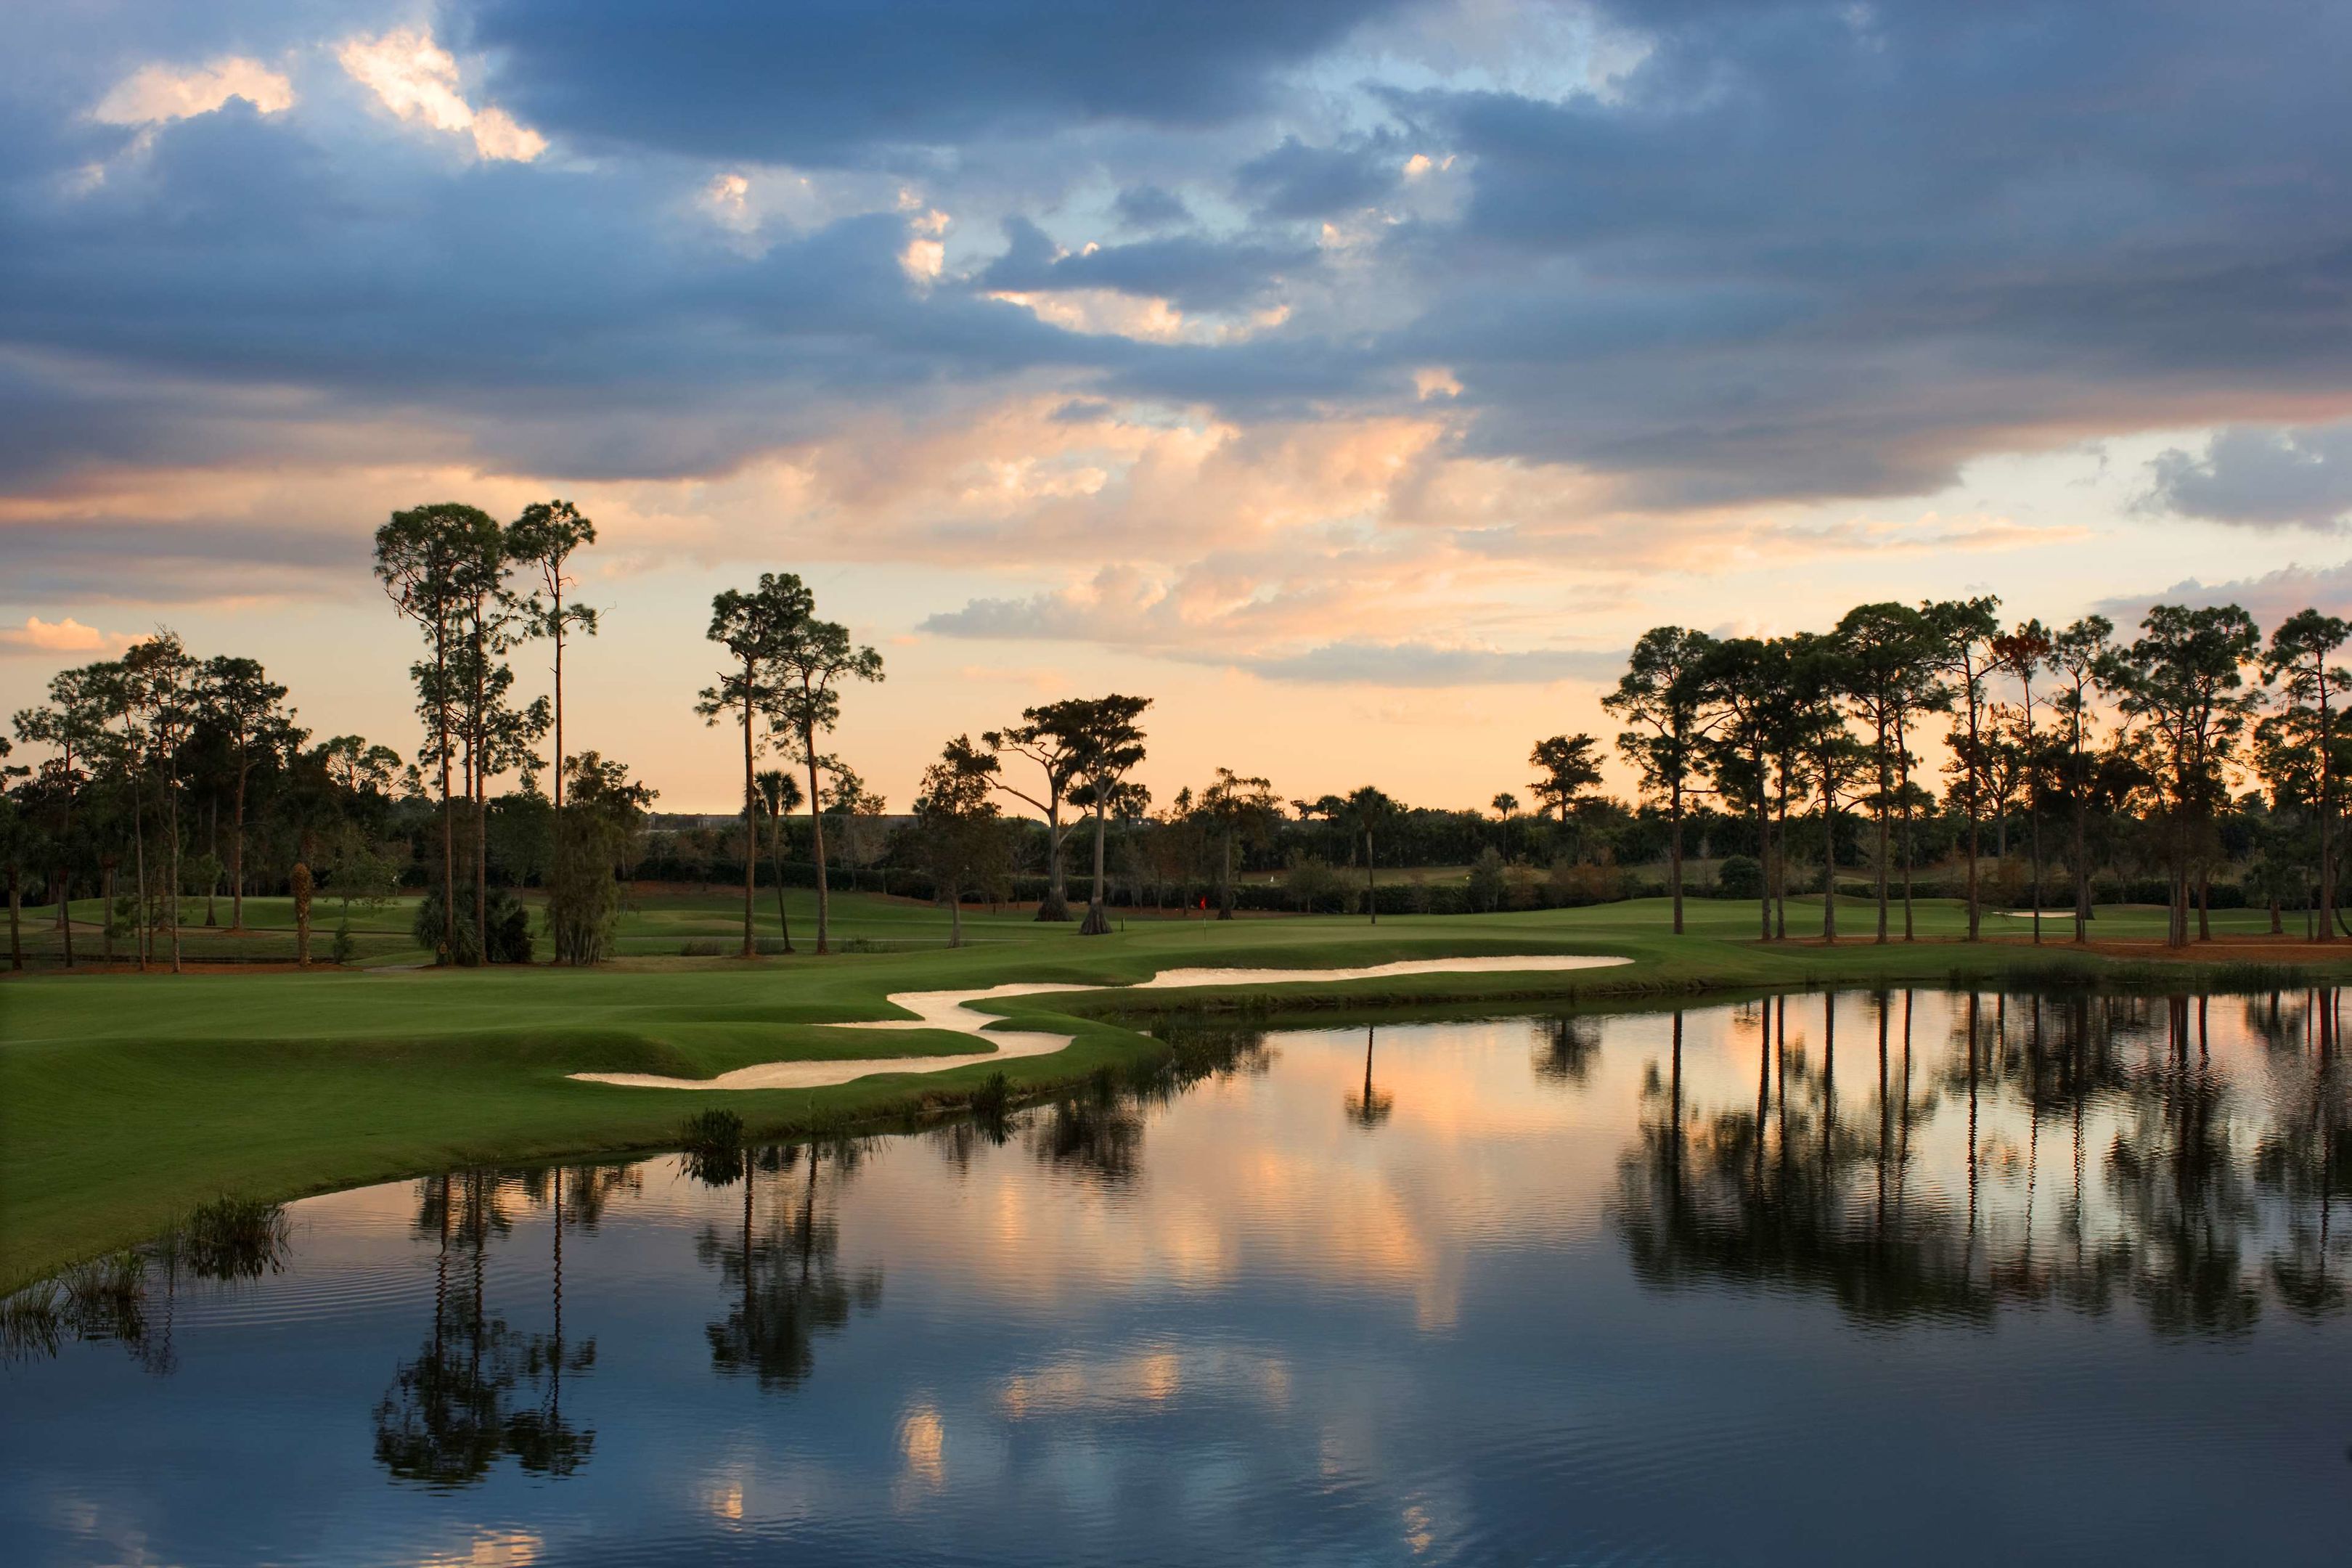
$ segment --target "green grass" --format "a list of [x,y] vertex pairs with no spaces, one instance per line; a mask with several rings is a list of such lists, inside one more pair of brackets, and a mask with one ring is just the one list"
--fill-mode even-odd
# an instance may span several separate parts
[[[1602,972],[1410,976],[1336,985],[1269,987],[1253,1005],[1281,1009],[1502,1004],[1530,1000],[1965,978],[2132,976],[2128,969],[2074,954],[2067,944],[1764,945],[1752,942],[1752,906],[1693,901],[1687,937],[1671,935],[1663,901],[1494,916],[1139,921],[1099,940],[1014,916],[966,915],[975,946],[946,951],[942,911],[866,895],[840,896],[838,931],[919,948],[758,960],[627,957],[602,969],[371,970],[190,974],[32,974],[0,984],[0,1290],[138,1239],[221,1194],[271,1200],[467,1163],[673,1147],[690,1111],[731,1108],[760,1138],[963,1101],[1001,1070],[1016,1095],[1148,1059],[1160,1048],[1139,1031],[1139,1009],[1199,1006],[1199,993],[1057,994],[1006,1003],[1012,1022],[1076,1035],[1070,1051],[927,1075],[880,1076],[837,1088],[696,1096],[571,1082],[579,1069],[706,1076],[761,1061],[967,1050],[963,1037],[914,1031],[877,1037],[826,1026],[893,1016],[886,994],[1035,979],[1118,985],[1168,968],[1207,963],[1337,968],[1418,956],[1559,951],[1622,954],[1634,963]],[[673,952],[682,936],[727,933],[730,905],[724,895],[673,897],[632,913],[629,941],[642,952]],[[2158,934],[2161,910],[2102,910],[2101,936]],[[1923,937],[1957,934],[1959,910],[1938,904],[1921,908]],[[248,925],[290,915],[280,900],[248,900]],[[1791,905],[1791,928],[1818,929],[1818,901]],[[1867,906],[1840,900],[1847,932],[1867,929]],[[405,910],[373,914],[397,939]]]

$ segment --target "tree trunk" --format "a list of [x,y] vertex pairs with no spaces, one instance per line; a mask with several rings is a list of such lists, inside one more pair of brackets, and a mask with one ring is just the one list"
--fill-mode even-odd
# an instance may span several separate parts
[[112,918],[115,897],[115,862],[110,858],[103,862],[101,883],[102,910],[101,931],[102,962],[110,968],[114,961]]
[[487,786],[488,766],[485,683],[487,653],[481,619],[482,606],[478,598],[475,610],[474,649],[475,699],[472,714],[471,771],[476,837],[474,898],[478,953],[478,962],[487,963],[489,959],[487,918]]
[[[69,969],[75,966],[69,917],[69,887],[65,868],[59,862],[51,879],[51,895],[58,904],[57,924],[62,940],[66,966]],[[101,927],[110,929],[111,912],[110,890],[102,915]],[[111,957],[110,937],[107,941],[109,963]]]
[[816,889],[816,955],[825,955],[829,951],[829,894],[824,844],[823,833],[817,755],[814,750],[813,728],[804,727],[801,736],[809,773],[809,804],[812,826],[812,852]]
[[451,714],[446,686],[446,658],[447,626],[436,599],[435,695],[438,740],[444,862],[444,941],[441,962],[455,963],[457,955],[455,934],[455,880],[454,805],[451,793]]
[[772,861],[775,880],[775,892],[783,952],[788,954],[794,952],[791,940],[784,887],[784,848],[782,840],[784,828],[782,815],[779,813],[772,821]]
[[2086,782],[2083,776],[2080,740],[2078,735],[2075,746],[2075,772],[2073,808],[2073,855],[2075,887],[2074,939],[2078,944],[2087,942],[2091,904],[2091,888],[2086,846],[2087,803],[2084,798]]
[[744,881],[740,958],[751,959],[756,952],[754,927],[756,847],[754,837],[759,805],[754,766],[754,662],[748,655],[744,662],[742,704],[742,731],[745,775],[744,815]]
[[138,968],[142,973],[148,970],[152,934],[148,900],[148,886],[143,850],[143,792],[138,786],[136,773],[139,764],[134,752],[132,762],[134,772],[133,790],[134,872],[137,882],[137,923],[134,933]]
[[[76,965],[69,913],[70,881],[64,860],[60,858],[52,893],[57,902],[57,924],[63,952],[65,966],[69,970]],[[61,857],[70,837],[73,752],[69,735],[67,742],[60,747],[60,809],[58,843]],[[102,918],[102,926],[111,923],[110,900]]]
[[2318,922],[2318,942],[2332,942],[2335,938],[2333,911],[2336,906],[2335,866],[2332,847],[2333,795],[2332,790],[2332,712],[2328,699],[2325,658],[2320,662],[2319,689],[2321,723],[2321,742],[2319,759],[2319,892],[2321,906],[2328,916]]
[[1822,932],[1825,944],[1833,944],[1836,939],[1835,872],[1833,795],[1825,777],[1824,781],[1822,822],[1824,832],[1822,886],[1824,905]]
[[1106,823],[1105,804],[1101,797],[1105,790],[1098,786],[1094,812],[1093,865],[1089,908],[1080,931],[1081,935],[1108,934],[1110,929],[1105,898],[1105,865]]
[[245,773],[247,763],[237,764],[237,809],[228,824],[228,933],[232,936],[245,936]]
[[959,949],[962,944],[961,915],[961,889],[951,882],[946,889],[950,911],[950,940],[949,945],[951,949]]
[[2039,813],[2029,809],[2029,822],[2032,883],[2032,941],[2037,945],[2042,942],[2042,860]]
[[1670,794],[1670,858],[1669,874],[1673,932],[1677,935],[1685,934],[1683,869],[1683,787],[1681,778],[1678,773],[1672,783]]
[[21,971],[24,967],[20,926],[21,911],[20,876],[18,864],[12,859],[7,868],[7,883],[11,971]]
[[552,679],[553,715],[553,776],[552,784],[553,836],[557,858],[560,861],[563,841],[563,694],[562,664],[564,626],[561,588],[562,562],[559,555],[552,574],[553,618],[551,622],[553,647]]
[[183,973],[181,933],[181,826],[178,820],[179,785],[175,776],[167,782],[167,821],[171,837],[168,862],[170,880],[165,903],[169,922],[171,967],[173,973]]
[[1776,807],[1774,831],[1774,850],[1770,862],[1770,885],[1774,894],[1776,940],[1785,941],[1787,937],[1787,870],[1788,841],[1787,789],[1784,785]]
[[1066,841],[1059,821],[1060,794],[1049,794],[1046,814],[1048,835],[1048,889],[1036,912],[1035,919],[1040,921],[1066,921],[1069,918],[1066,884],[1065,858]]
[[1223,840],[1219,920],[1231,921],[1234,911],[1234,896],[1232,858],[1232,837],[1229,832]]
[[221,873],[219,868],[217,823],[217,793],[209,791],[208,810],[208,853],[213,858],[213,868],[207,887],[205,925],[208,930],[216,926],[215,903]]
[[2198,941],[2209,942],[2211,939],[2210,915],[2210,868],[2200,868],[2198,876],[2197,892],[2198,905]]
[[1758,789],[1755,798],[1755,821],[1759,868],[1759,941],[1769,941],[1771,937],[1771,899],[1770,856],[1766,801],[1762,783],[1763,778],[1761,759],[1759,755],[1754,758],[1757,768]]
[[1375,852],[1373,833],[1368,828],[1365,834],[1365,868],[1367,875],[1367,907],[1370,924],[1377,924],[1377,896],[1375,874]]
[[1967,941],[1973,942],[1980,940],[1980,909],[1979,890],[1979,861],[1980,847],[1980,755],[1979,735],[1979,694],[1964,659],[1963,668],[1969,731],[1969,752],[1965,764],[1968,801],[1968,863],[1966,881],[1967,916]]
[[1916,941],[1913,890],[1916,851],[1915,829],[1908,784],[1909,759],[1907,753],[1907,740],[1902,716],[1898,710],[1895,730],[1897,758],[1897,784],[1902,799],[1904,942],[1907,943]]
[[1889,780],[1887,763],[1887,728],[1882,721],[1877,733],[1878,787],[1876,806],[1877,852],[1875,943],[1884,945],[1889,941],[1890,889]]

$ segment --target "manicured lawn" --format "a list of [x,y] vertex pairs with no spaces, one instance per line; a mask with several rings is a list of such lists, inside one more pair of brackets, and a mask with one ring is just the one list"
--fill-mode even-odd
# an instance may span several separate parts
[[[2039,952],[2021,942],[2021,922],[1987,921],[2009,940],[1980,944],[1755,943],[1752,906],[1693,901],[1687,937],[1673,937],[1663,900],[1580,910],[1458,917],[1241,919],[1231,922],[1142,921],[1098,940],[1016,916],[966,915],[975,944],[745,960],[631,957],[590,973],[552,967],[26,976],[0,984],[0,1289],[160,1228],[176,1214],[221,1193],[274,1199],[473,1163],[637,1150],[668,1145],[688,1110],[730,1104],[763,1136],[901,1111],[925,1095],[952,1100],[988,1075],[986,1064],[937,1075],[878,1077],[835,1088],[698,1096],[572,1082],[565,1075],[584,1069],[703,1076],[761,1061],[969,1049],[961,1036],[837,1031],[826,1024],[893,1016],[886,994],[1034,979],[1119,984],[1175,966],[1236,964],[1325,968],[1479,952],[1583,952],[1629,956],[1628,967],[1588,972],[1411,976],[1280,992],[1347,1006],[1624,995],[1895,980],[1927,983],[2104,961],[2074,955],[2056,921]],[[1009,1019],[1078,1037],[1070,1051],[1004,1064],[1015,1084],[1036,1089],[1146,1058],[1159,1047],[1108,1012],[1138,1001],[1100,994],[1045,996],[1005,1004]],[[683,935],[726,935],[731,904],[722,895],[678,896],[632,914],[632,943],[673,954]],[[844,894],[838,931],[879,942],[943,943],[945,914],[916,904]],[[2161,911],[2104,910],[2102,940],[2160,933]],[[1948,938],[1961,928],[1957,907],[1922,906],[1922,937]],[[1818,931],[1818,901],[1790,905],[1791,934]],[[281,900],[247,900],[249,925],[288,915]],[[1848,934],[1868,930],[1868,906],[1840,900]],[[2242,914],[2223,929],[2266,930],[2261,916]],[[1182,1005],[1186,993],[1150,993],[1152,1005]],[[406,910],[376,912],[396,933]]]

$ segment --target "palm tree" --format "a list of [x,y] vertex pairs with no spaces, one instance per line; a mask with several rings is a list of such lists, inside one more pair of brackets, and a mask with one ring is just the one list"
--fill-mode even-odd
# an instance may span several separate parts
[[1370,923],[1377,924],[1376,846],[1376,833],[1386,826],[1401,809],[1397,803],[1376,787],[1368,784],[1352,791],[1341,803],[1340,818],[1364,844],[1367,887],[1367,910]]
[[784,820],[802,802],[801,787],[789,773],[780,768],[759,771],[755,777],[756,795],[768,821],[768,842],[784,953],[794,952],[790,936],[784,882]]

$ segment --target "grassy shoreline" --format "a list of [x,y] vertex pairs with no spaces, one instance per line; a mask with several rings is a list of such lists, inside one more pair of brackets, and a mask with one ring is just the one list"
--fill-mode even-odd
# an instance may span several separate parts
[[[763,1140],[898,1121],[958,1106],[995,1070],[1026,1097],[1152,1061],[1166,1049],[1141,1031],[1157,1018],[1208,1011],[1319,1020],[1399,1009],[1497,1009],[1882,984],[2095,984],[2191,989],[2232,982],[2227,950],[2212,963],[2137,962],[2082,952],[2064,942],[1957,943],[1955,911],[1929,910],[1919,943],[1756,943],[1746,906],[1696,906],[1688,936],[1671,935],[1663,905],[1653,903],[1474,917],[1142,923],[1103,939],[1007,920],[988,946],[758,960],[633,959],[602,969],[41,976],[0,984],[0,1292],[158,1231],[195,1205],[223,1194],[275,1201],[479,1163],[633,1155],[670,1148],[688,1110],[726,1105]],[[925,1074],[878,1075],[840,1087],[697,1094],[576,1083],[567,1074],[593,1069],[704,1077],[762,1060],[969,1051],[967,1037],[918,1031],[877,1037],[827,1025],[896,1016],[887,994],[1047,980],[1118,987],[1169,968],[1218,965],[1328,969],[1418,958],[1540,952],[1610,953],[1633,962],[1606,970],[1395,976],[1369,981],[1126,993],[1108,989],[1009,999],[996,1006],[1010,1026],[1074,1035],[1066,1052]],[[2326,977],[2352,978],[2352,944]]]

